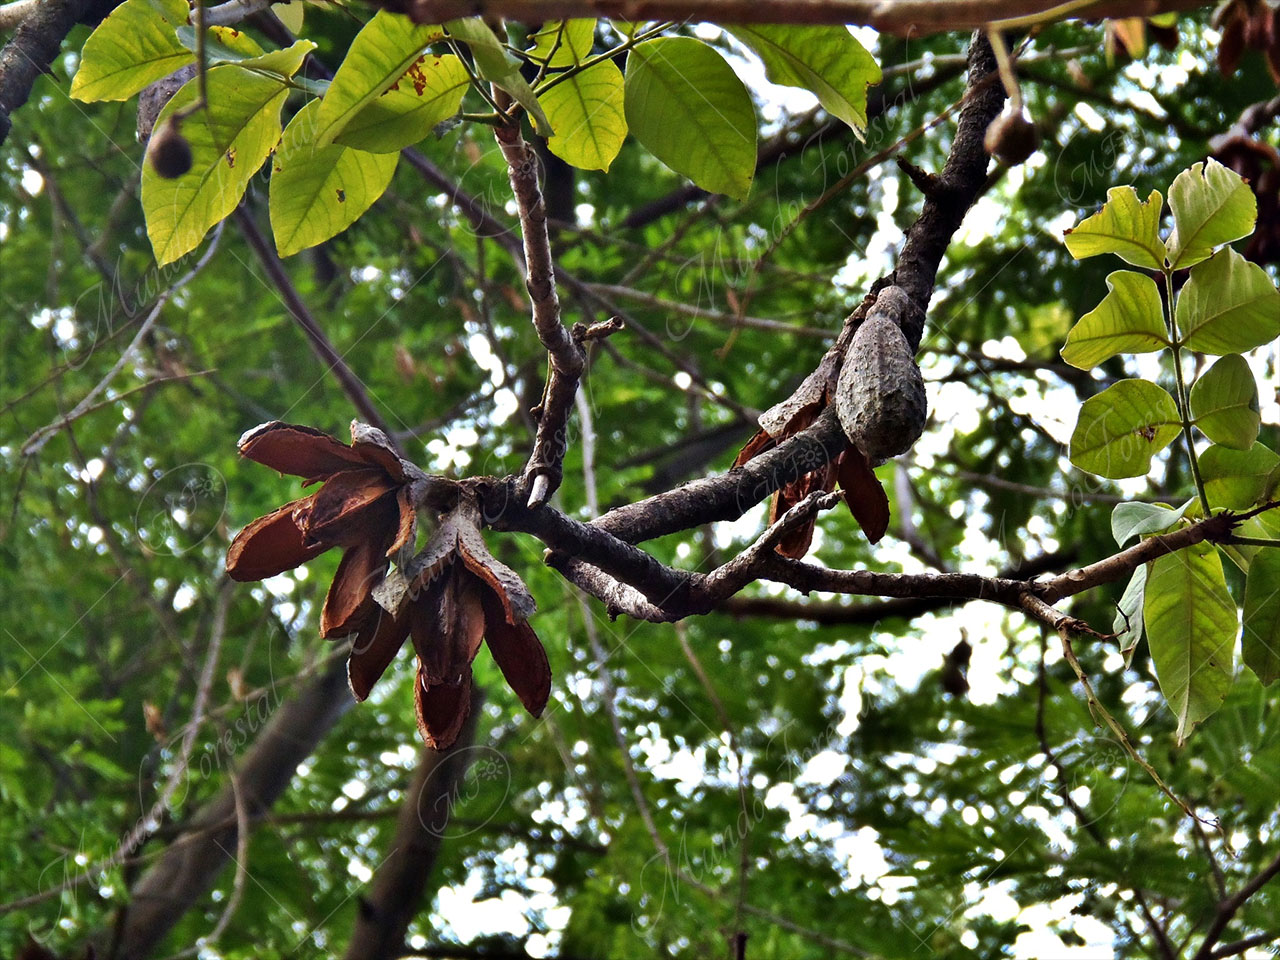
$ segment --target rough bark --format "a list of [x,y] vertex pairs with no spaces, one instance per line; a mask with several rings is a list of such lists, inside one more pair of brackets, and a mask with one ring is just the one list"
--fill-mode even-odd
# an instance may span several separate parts
[[454,746],[444,753],[425,748],[399,813],[395,832],[385,858],[377,869],[368,895],[359,897],[354,930],[344,960],[392,960],[403,955],[408,926],[422,906],[426,885],[444,840],[444,832],[453,803],[475,752],[471,749],[484,696],[473,683],[471,709]]
[[[184,915],[211,887],[237,846],[236,803],[230,783],[196,813],[185,830],[172,842],[153,866],[134,884],[114,955],[125,960],[139,960],[150,955]],[[347,689],[345,658],[337,657],[288,701],[277,709],[242,761],[236,765],[241,793],[251,821],[262,817],[289,786],[298,765],[307,758],[354,701]]]
[[47,71],[70,31],[94,4],[94,0],[43,0],[17,27],[11,39],[0,52],[0,145],[4,142],[11,128],[11,113],[26,102],[39,75]]

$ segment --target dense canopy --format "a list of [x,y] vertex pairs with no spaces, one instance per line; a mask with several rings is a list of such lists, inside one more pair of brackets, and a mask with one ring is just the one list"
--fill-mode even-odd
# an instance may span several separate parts
[[1083,11],[999,0],[974,24],[939,0],[934,21],[915,4],[812,3],[806,23],[762,22],[726,0],[638,5],[500,0],[478,4],[21,0],[0,6],[0,466],[0,802],[0,954],[39,957],[1156,957],[1269,956],[1280,936],[1280,553],[1272,500],[1280,473],[1280,8],[1266,0],[1095,5]]

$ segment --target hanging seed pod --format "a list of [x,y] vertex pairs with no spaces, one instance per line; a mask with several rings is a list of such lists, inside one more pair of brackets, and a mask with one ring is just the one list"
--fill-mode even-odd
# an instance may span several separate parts
[[888,309],[903,299],[900,288],[890,287],[882,291],[868,317],[856,332],[846,354],[838,382],[835,399],[836,412],[847,437],[873,465],[908,451],[923,432],[926,420],[927,404],[923,380],[906,337]]
[[175,179],[187,173],[192,168],[193,158],[190,143],[181,132],[179,126],[171,118],[163,122],[154,132],[148,144],[146,156],[156,173],[161,177],[167,179]]
[[988,126],[984,139],[984,146],[988,154],[1011,166],[1023,163],[1039,146],[1039,136],[1037,128],[1024,109],[1014,110],[1007,104],[1005,110]]

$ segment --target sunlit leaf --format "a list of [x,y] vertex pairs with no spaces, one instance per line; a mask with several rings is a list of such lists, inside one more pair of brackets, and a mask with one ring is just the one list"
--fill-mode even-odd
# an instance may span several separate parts
[[1243,611],[1242,660],[1264,684],[1270,684],[1280,677],[1280,548],[1261,548],[1250,564],[1246,581]]
[[742,199],[749,191],[756,164],[756,120],[750,96],[732,69],[717,52],[701,41],[683,36],[647,40],[633,49],[628,57],[625,85],[625,109],[628,126],[639,142],[670,168],[686,176],[705,190]]
[[1169,202],[1174,218],[1174,229],[1168,240],[1167,254],[1170,265],[1175,268],[1188,267],[1209,257],[1216,246],[1247,236],[1253,229],[1257,214],[1257,201],[1247,183],[1236,173],[1210,157],[1205,163],[1196,163],[1176,177],[1169,190]]
[[1199,466],[1209,500],[1212,505],[1232,509],[1245,509],[1267,494],[1271,476],[1280,464],[1280,457],[1261,443],[1255,443],[1245,451],[1215,444],[1208,447],[1199,456]]
[[[206,29],[205,44],[205,53],[207,64],[214,65],[220,63],[240,63],[246,60],[261,56],[266,52],[248,33],[230,27],[214,26]],[[193,25],[178,26],[176,32],[179,42],[194,54],[197,46],[197,31]]]
[[1082,317],[1069,333],[1061,355],[1068,364],[1087,370],[1120,353],[1136,354],[1158,350],[1168,345],[1159,290],[1152,278],[1130,271],[1115,271],[1105,279],[1110,291],[1097,308]]
[[1246,360],[1237,353],[1221,357],[1192,387],[1189,399],[1191,411],[1196,427],[1216,443],[1244,451],[1250,449],[1257,438],[1261,420],[1257,384]]
[[[209,104],[182,122],[182,132],[191,145],[194,161],[191,171],[175,179],[163,179],[146,163],[142,175],[142,203],[149,235],[158,264],[169,263],[196,247],[210,228],[234,210],[254,173],[258,170],[276,144],[281,133],[280,110],[288,90],[279,79],[231,65],[214,66],[207,74]],[[159,122],[196,100],[198,83],[194,79],[182,87],[160,114]]]
[[579,168],[607,170],[619,151],[626,136],[627,128],[623,102],[624,80],[621,72],[611,60],[603,60],[538,95],[555,134],[547,141],[548,149],[568,163]]
[[1142,564],[1135,569],[1122,595],[1113,624],[1113,632],[1116,633],[1121,652],[1125,657],[1126,667],[1130,665],[1134,653],[1144,634],[1143,613],[1145,590],[1149,569],[1149,564]]
[[425,56],[414,62],[403,76],[357,113],[333,142],[375,153],[394,152],[424,139],[441,122],[457,114],[470,80],[465,67],[455,55]]
[[553,69],[578,65],[590,55],[594,41],[596,20],[592,17],[549,22],[530,38],[534,42],[527,52],[528,56]]
[[1159,558],[1152,563],[1145,592],[1144,617],[1153,664],[1162,691],[1177,720],[1176,738],[1182,743],[1195,725],[1217,711],[1231,686],[1234,646],[1238,623],[1236,606],[1227,590],[1220,560],[1213,544],[1201,543]]
[[466,43],[471,52],[480,75],[506,92],[528,112],[538,133],[543,136],[552,136],[552,128],[533,91],[521,73],[521,62],[507,51],[492,30],[479,18],[474,17],[449,21],[445,26],[451,36]]
[[80,101],[125,100],[155,81],[194,61],[194,56],[177,39],[176,28],[186,23],[189,9],[185,0],[126,0],[107,15],[85,42],[81,55],[81,65],[72,81],[70,96]]
[[1083,404],[1070,443],[1070,461],[1082,469],[1112,479],[1144,475],[1149,469],[1151,457],[1169,444],[1179,433],[1180,419],[1174,399],[1162,388],[1143,379],[1120,380]]
[[1119,546],[1124,547],[1132,537],[1160,532],[1174,525],[1195,501],[1187,500],[1180,508],[1175,509],[1164,504],[1140,502],[1128,502],[1117,504],[1112,513],[1111,523],[1113,536]]
[[845,26],[769,25],[761,24],[728,27],[730,33],[753,50],[764,62],[768,79],[773,83],[806,89],[813,93],[827,112],[848,124],[861,140],[867,124],[867,86],[880,82],[882,72],[875,60]]
[[379,10],[356,36],[334,76],[317,117],[317,146],[331,144],[354,117],[400,79],[419,58],[427,45],[444,37],[444,30],[438,26],[413,24],[406,16]]
[[1164,269],[1165,247],[1159,236],[1159,227],[1163,200],[1159,191],[1153,190],[1146,201],[1140,201],[1134,188],[1128,185],[1109,188],[1107,202],[1100,211],[1065,232],[1065,243],[1072,256],[1081,259],[1112,252],[1133,265],[1155,270]]
[[1270,342],[1280,335],[1280,293],[1262,268],[1228,247],[1192,269],[1188,281],[1178,295],[1175,313],[1178,330],[1185,346],[1202,353],[1219,354],[1240,353]]
[[313,100],[296,115],[284,131],[273,165],[269,196],[270,218],[278,252],[282,258],[328,239],[350,226],[381,196],[391,181],[398,159],[397,153],[369,153],[335,144],[320,147],[315,144],[315,125],[321,102]]

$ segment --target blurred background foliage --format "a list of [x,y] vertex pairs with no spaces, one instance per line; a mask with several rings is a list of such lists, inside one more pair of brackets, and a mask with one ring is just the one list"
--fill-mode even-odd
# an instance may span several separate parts
[[[751,957],[1157,956],[1142,913],[1154,912],[1176,945],[1206,926],[1218,897],[1203,840],[1090,714],[1054,639],[998,608],[913,609],[866,599],[831,622],[717,613],[675,627],[610,621],[544,566],[535,540],[490,536],[493,551],[528,580],[556,681],[544,719],[528,718],[485,655],[475,665],[486,695],[473,765],[408,942],[416,950],[460,942],[504,956],[724,956],[730,931],[746,929]],[[296,495],[294,482],[236,457],[236,437],[266,419],[298,421],[344,437],[353,408],[308,344],[233,222],[175,268],[156,273],[137,197],[140,157],[132,104],[77,105],[65,96],[87,28],[78,28],[0,149],[0,369],[3,373],[0,695],[3,901],[47,892],[107,857],[154,801],[178,756],[214,631],[223,637],[189,769],[152,839],[95,879],[0,916],[0,955],[33,937],[66,954],[108,937],[134,881],[211,796],[280,704],[342,651],[317,637],[318,610],[337,555],[263,585],[227,585],[222,574],[225,545],[240,526]],[[1027,165],[994,173],[944,263],[922,352],[933,420],[913,456],[879,469],[894,504],[890,537],[872,550],[843,510],[823,517],[813,555],[839,568],[997,570],[1052,553],[1051,570],[1109,555],[1109,495],[1187,491],[1175,466],[1122,490],[1070,469],[1063,446],[1079,402],[1104,384],[1056,358],[1070,323],[1100,300],[1107,263],[1070,261],[1060,231],[1099,205],[1112,184],[1163,187],[1249,106],[1277,93],[1259,55],[1225,78],[1215,66],[1217,38],[1205,11],[1181,18],[1177,49],[1106,53],[1103,24],[1056,25],[1029,42],[1022,89],[1045,142]],[[743,203],[693,194],[660,217],[643,211],[685,184],[629,141],[609,174],[550,172],[562,189],[555,238],[560,267],[587,282],[632,288],[648,297],[565,298],[567,322],[625,314],[631,328],[593,351],[585,383],[601,509],[728,467],[759,411],[790,394],[828,342],[682,315],[671,304],[765,317],[834,333],[871,281],[887,270],[921,197],[883,151],[958,100],[964,36],[873,42],[886,76],[865,144],[798,98],[754,82],[764,141],[787,142]],[[546,362],[527,317],[522,279],[498,243],[478,236],[439,192],[403,162],[387,195],[349,232],[286,263],[290,278],[416,462],[434,473],[503,475],[522,466]],[[347,710],[249,841],[248,889],[208,957],[324,956],[345,949],[368,877],[384,859],[417,756],[410,658],[401,657],[366,703]],[[1237,856],[1218,858],[1232,886],[1276,855],[1280,741],[1274,694],[1242,677],[1225,707],[1180,750],[1142,650],[1128,669],[1112,644],[1080,645],[1101,697],[1175,791],[1221,822]],[[464,125],[420,148],[507,223],[510,187],[489,129]],[[26,438],[73,407],[117,361],[155,298],[213,244],[217,247],[92,409],[26,456]],[[662,561],[705,570],[759,534],[764,506],[743,520],[650,543]],[[303,31],[336,64],[365,14],[352,7],[313,5]],[[231,869],[168,938],[165,955],[208,935],[232,893]],[[639,814],[604,701],[610,697],[648,808],[680,874],[669,868]],[[899,155],[930,171],[945,160],[953,119],[906,143]],[[1280,893],[1265,887],[1241,914],[1233,937],[1276,931]],[[942,692],[944,657],[964,635],[974,647],[967,699]],[[559,506],[587,518],[581,443],[571,445]],[[1119,586],[1079,598],[1070,612],[1106,627]],[[772,248],[786,226],[851,169],[875,160]],[[702,28],[752,79],[761,76],[741,48]],[[248,210],[264,221],[265,173],[250,187]],[[759,584],[748,595],[799,600]],[[685,645],[710,677],[712,700]]]

